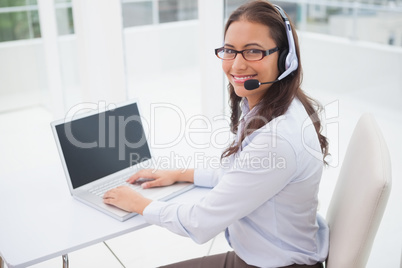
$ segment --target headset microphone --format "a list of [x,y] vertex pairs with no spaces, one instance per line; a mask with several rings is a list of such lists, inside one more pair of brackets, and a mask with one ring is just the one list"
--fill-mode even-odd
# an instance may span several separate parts
[[278,79],[273,81],[260,83],[258,80],[254,79],[250,79],[244,82],[244,86],[246,90],[252,90],[257,89],[260,85],[267,84],[275,83],[276,82],[280,80]]

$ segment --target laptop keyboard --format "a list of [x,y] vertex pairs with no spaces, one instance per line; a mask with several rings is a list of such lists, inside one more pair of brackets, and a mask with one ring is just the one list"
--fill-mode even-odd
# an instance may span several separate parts
[[111,180],[101,185],[99,185],[89,190],[89,192],[96,195],[100,197],[103,197],[104,193],[114,188],[121,186],[128,186],[133,189],[137,191],[141,191],[142,189],[141,185],[127,183],[126,180],[131,176],[129,175],[113,180]]

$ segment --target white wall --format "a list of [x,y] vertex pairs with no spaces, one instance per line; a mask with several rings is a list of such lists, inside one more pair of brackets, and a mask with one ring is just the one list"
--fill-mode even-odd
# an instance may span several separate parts
[[79,74],[77,68],[78,65],[76,37],[73,35],[62,37],[59,38],[59,48],[60,54],[61,64],[63,83],[65,87],[69,88],[78,87],[80,79],[79,78]]
[[45,103],[48,98],[48,94],[47,90],[44,86],[46,83],[46,74],[44,60],[43,45],[40,39],[35,40],[10,42],[0,43],[0,112],[7,111],[33,105]]
[[388,44],[390,38],[394,38],[394,45],[401,47],[402,45],[402,17],[401,13],[393,12],[386,13],[384,12],[375,12],[364,15],[363,13],[355,17],[351,15],[334,15],[329,17],[329,34],[332,35],[351,38],[355,38],[358,40],[364,40],[384,44]]
[[[43,44],[41,39],[28,40],[2,43],[0,43],[0,111],[5,111],[38,104],[49,105],[49,91],[46,78],[47,72],[45,61]],[[77,88],[79,81],[78,71],[76,70],[77,62],[77,50],[74,35],[67,37],[63,37],[59,39],[59,48],[62,65],[62,77],[65,94],[70,102],[79,99]]]
[[[302,53],[301,57],[305,75],[303,85],[306,90],[323,90],[331,92],[344,94],[357,89],[381,89],[381,93],[388,91],[402,90],[402,48],[375,44],[364,42],[355,42],[342,38],[305,32],[300,32],[299,36]],[[125,30],[126,71],[128,78],[138,76],[149,70],[160,72],[189,67],[197,67],[199,63],[198,47],[198,22],[175,23],[155,26],[133,28]],[[45,69],[42,44],[39,40],[0,43],[0,96],[2,97],[10,93],[40,92],[46,89]],[[59,43],[62,62],[63,82],[66,87],[76,87],[79,83],[75,38],[63,38]],[[177,44],[172,45],[171,39],[178,39]]]
[[299,40],[302,52],[301,59],[304,70],[304,88],[314,90],[322,90],[335,93],[347,94],[352,91],[365,89],[366,90],[377,89],[383,96],[385,92],[398,90],[402,91],[402,47],[395,47],[359,41],[352,41],[342,38],[324,35],[305,32],[299,32]]
[[321,214],[325,216],[349,140],[358,119],[363,113],[368,112],[373,114],[382,131],[390,151],[392,166],[392,176],[393,180],[391,194],[367,264],[367,268],[386,267],[399,267],[402,236],[402,215],[400,211],[402,184],[400,179],[402,175],[402,169],[399,164],[402,154],[402,146],[400,142],[402,117],[402,112],[400,103],[402,98],[402,48],[391,47],[363,42],[355,42],[337,37],[301,32],[299,34],[302,56],[302,65],[304,69],[304,77],[303,88],[314,98],[320,101],[323,105],[331,108],[332,112],[329,122],[334,127],[326,134],[329,138],[331,155],[335,150],[335,166],[325,169],[320,189]]
[[[127,80],[130,88],[130,81],[135,80],[136,86],[131,86],[130,90],[144,90],[137,88],[139,80],[143,79],[146,86],[147,80],[147,75],[155,79],[152,73],[164,73],[176,70],[193,68],[198,73],[199,58],[199,21],[184,21],[180,22],[129,28],[124,30],[125,59]],[[0,43],[0,111],[9,110],[31,105],[42,104],[48,105],[49,99],[49,92],[46,77],[47,73],[45,63],[43,44],[40,39]],[[66,107],[70,107],[81,100],[80,84],[77,41],[74,35],[59,37],[59,47],[64,95]],[[195,82],[199,84],[199,79]]]
[[189,66],[196,66],[199,60],[198,35],[198,29],[199,25],[198,21],[184,21],[186,22],[164,23],[166,24],[132,27],[124,30],[124,39],[126,67],[126,73],[129,77],[136,77],[143,73],[150,72],[155,72],[168,71],[175,69],[185,68]]
[[44,70],[45,66],[43,60],[44,56],[42,43],[40,39],[35,40],[10,42],[0,43],[0,96],[7,94],[13,94],[19,92],[26,92],[43,90],[43,86],[46,81],[46,78]]

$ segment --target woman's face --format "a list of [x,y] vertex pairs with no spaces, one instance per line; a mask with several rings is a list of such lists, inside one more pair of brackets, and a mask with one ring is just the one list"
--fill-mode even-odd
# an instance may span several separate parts
[[[261,85],[259,88],[252,90],[246,90],[244,87],[244,82],[249,79],[256,79],[262,82],[274,81],[278,77],[279,73],[277,64],[279,52],[274,53],[266,56],[260,61],[246,61],[239,53],[234,60],[222,60],[222,67],[229,81],[233,86],[236,94],[240,97],[246,97],[249,103],[250,108],[254,107],[259,101],[272,84]],[[246,49],[251,49],[268,50],[277,47],[274,41],[270,36],[270,32],[268,27],[262,24],[250,22],[245,20],[241,20],[232,23],[229,27],[226,33],[224,47],[240,51]]]

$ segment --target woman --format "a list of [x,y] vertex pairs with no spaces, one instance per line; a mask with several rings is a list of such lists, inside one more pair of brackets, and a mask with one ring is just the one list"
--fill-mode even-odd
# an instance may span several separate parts
[[[265,1],[255,1],[243,5],[232,13],[225,27],[224,46],[216,50],[216,55],[222,59],[222,67],[228,78],[231,108],[231,130],[237,134],[236,140],[222,155],[222,167],[218,170],[159,171],[141,170],[127,181],[133,183],[141,177],[155,180],[142,184],[144,188],[167,185],[180,181],[188,181],[200,186],[214,188],[197,204],[175,204],[149,200],[127,187],[115,188],[104,195],[104,202],[124,209],[142,214],[149,223],[160,225],[178,234],[191,237],[197,243],[204,243],[224,230],[228,241],[234,251],[175,264],[167,267],[321,267],[328,253],[328,228],[322,218],[316,214],[317,206],[317,195],[323,167],[323,158],[319,159],[311,154],[311,150],[322,152],[322,158],[327,152],[327,140],[320,132],[320,122],[317,115],[317,105],[303,93],[300,87],[302,73],[296,32],[286,26],[286,16],[282,10]],[[269,83],[256,85],[246,81],[251,79]]]

